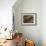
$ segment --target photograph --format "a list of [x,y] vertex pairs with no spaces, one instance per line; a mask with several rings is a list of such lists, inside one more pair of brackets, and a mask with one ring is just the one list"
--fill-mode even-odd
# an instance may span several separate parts
[[36,25],[37,17],[37,13],[22,13],[21,18],[22,21],[21,22],[22,25]]

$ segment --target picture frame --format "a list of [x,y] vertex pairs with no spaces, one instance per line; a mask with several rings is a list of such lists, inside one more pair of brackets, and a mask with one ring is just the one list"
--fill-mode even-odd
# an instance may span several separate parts
[[37,13],[22,13],[21,16],[21,24],[27,26],[32,26],[37,25]]

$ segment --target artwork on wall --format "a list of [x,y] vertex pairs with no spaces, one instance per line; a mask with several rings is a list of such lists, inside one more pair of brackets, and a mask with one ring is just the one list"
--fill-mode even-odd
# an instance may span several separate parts
[[30,26],[37,25],[37,13],[22,13],[21,16],[21,24],[23,25]]

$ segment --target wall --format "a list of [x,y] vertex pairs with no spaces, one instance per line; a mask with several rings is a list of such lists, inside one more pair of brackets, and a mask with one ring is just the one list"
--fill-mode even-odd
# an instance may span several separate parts
[[[18,32],[22,32],[23,34],[24,39],[27,39],[25,38],[29,39],[34,40],[36,44],[36,46],[41,46],[41,0],[24,0],[20,3],[16,3],[13,7],[13,10],[15,22],[14,21],[15,26],[15,30],[18,30]],[[21,13],[37,13],[37,26],[22,26],[21,23]],[[20,2],[22,0],[18,1],[20,0],[17,1]],[[16,7],[16,5],[17,5],[17,6]]]
[[41,38],[42,46],[46,46],[46,0],[42,0],[41,3]]
[[0,0],[0,27],[6,27],[10,29],[12,29],[12,8],[13,4],[17,1],[15,0]]
[[[12,28],[12,14],[13,16],[12,11],[12,7],[16,1],[17,0],[0,0],[0,28],[3,27],[4,28],[5,27],[9,29],[10,31]],[[6,36],[11,34],[9,32],[9,31],[6,32],[1,29],[0,30],[1,33],[2,31],[4,32],[0,34],[0,38],[5,38],[5,34]]]

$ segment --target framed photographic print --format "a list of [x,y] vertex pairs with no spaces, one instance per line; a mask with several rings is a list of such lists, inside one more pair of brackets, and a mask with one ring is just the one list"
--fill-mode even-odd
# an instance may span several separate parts
[[37,13],[22,13],[21,16],[21,23],[22,25],[26,25],[30,26],[31,25],[32,26],[37,24]]

